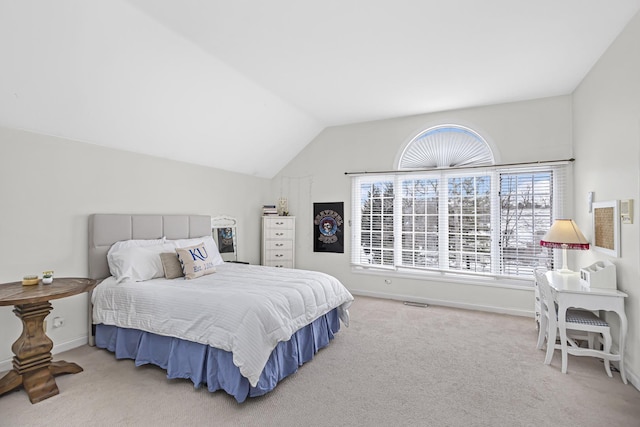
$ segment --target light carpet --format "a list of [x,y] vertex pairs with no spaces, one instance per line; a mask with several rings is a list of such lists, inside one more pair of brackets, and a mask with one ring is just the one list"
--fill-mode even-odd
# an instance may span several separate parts
[[205,387],[196,390],[189,380],[167,380],[164,370],[153,366],[135,367],[132,360],[118,360],[108,351],[85,346],[55,355],[54,360],[74,361],[85,369],[82,373],[56,377],[60,394],[32,406],[23,389],[0,396],[0,426],[171,426],[194,425],[221,426],[462,426],[640,426],[640,393],[632,386],[623,384],[618,373],[609,379],[599,359],[570,356],[568,375],[560,373],[560,354],[557,350],[550,367],[543,364],[544,352],[535,349],[537,334],[533,319],[435,306],[424,308],[407,306],[397,301],[357,297],[351,309],[351,328],[342,328],[330,345],[267,395],[238,404],[223,392],[209,393]]

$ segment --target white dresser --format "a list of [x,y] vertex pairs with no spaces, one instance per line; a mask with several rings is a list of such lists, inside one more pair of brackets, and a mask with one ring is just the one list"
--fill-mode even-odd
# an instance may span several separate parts
[[261,265],[285,268],[294,268],[295,264],[295,252],[294,248],[295,236],[295,217],[287,216],[262,216],[262,242]]

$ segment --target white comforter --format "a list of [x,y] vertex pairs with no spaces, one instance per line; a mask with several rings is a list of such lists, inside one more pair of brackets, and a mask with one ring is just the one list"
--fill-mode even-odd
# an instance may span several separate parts
[[177,279],[157,279],[141,282],[122,282],[118,284],[113,277],[106,279],[96,287],[92,294],[93,322],[140,330],[201,343],[232,352],[234,363],[252,386],[256,385],[270,354],[278,342],[288,340],[295,331],[337,307],[342,321],[348,327],[348,308],[353,300],[352,294],[335,278],[319,272],[228,263],[216,267],[216,273],[191,280]]

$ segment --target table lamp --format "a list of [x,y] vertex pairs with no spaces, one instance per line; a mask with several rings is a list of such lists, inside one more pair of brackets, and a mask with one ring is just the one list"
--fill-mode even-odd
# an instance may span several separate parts
[[567,266],[567,249],[589,250],[589,243],[576,224],[572,219],[556,219],[550,228],[540,241],[540,245],[544,247],[559,248],[563,249],[563,265],[561,269],[557,270],[560,273],[572,273]]

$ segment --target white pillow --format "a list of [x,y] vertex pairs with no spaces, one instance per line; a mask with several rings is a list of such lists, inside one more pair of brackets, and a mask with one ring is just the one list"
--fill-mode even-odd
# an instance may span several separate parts
[[149,279],[164,277],[164,270],[159,253],[175,251],[175,246],[171,244],[165,244],[163,245],[137,246],[133,246],[110,253],[108,260],[109,266],[111,273],[119,283],[125,280],[138,281],[151,280]]
[[120,241],[114,243],[109,250],[109,252],[113,252],[132,247],[144,247],[149,246],[160,245],[164,244],[166,240],[164,237],[157,239],[135,239]]
[[188,239],[168,240],[165,242],[175,244],[175,248],[182,248],[194,246],[204,242],[205,248],[207,252],[210,262],[212,262],[214,266],[223,264],[224,262],[220,254],[216,244],[211,235],[201,237]]
[[159,239],[134,239],[115,242],[110,248],[107,254],[107,258],[111,276],[118,277],[115,271],[111,269],[112,259],[114,253],[122,250],[134,247],[146,247],[150,246],[163,245],[165,242],[165,238],[163,237]]

